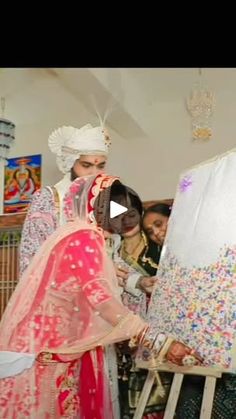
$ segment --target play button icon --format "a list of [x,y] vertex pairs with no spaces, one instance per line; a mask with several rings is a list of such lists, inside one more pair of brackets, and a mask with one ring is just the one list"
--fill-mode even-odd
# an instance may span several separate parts
[[114,218],[128,211],[128,208],[124,206],[119,204],[114,201],[111,200],[110,203],[110,218]]
[[91,218],[95,218],[97,226],[101,227],[103,230],[112,234],[119,234],[121,235],[131,231],[140,222],[142,211],[142,204],[136,193],[132,189],[125,185],[124,185],[117,181],[110,186],[101,190],[98,194],[93,203],[93,198],[91,198],[90,204],[93,209],[91,213]]

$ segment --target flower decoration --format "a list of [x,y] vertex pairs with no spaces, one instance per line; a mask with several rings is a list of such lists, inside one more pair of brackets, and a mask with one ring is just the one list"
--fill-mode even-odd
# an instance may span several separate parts
[[189,189],[193,182],[192,181],[191,176],[185,176],[182,180],[181,178],[180,185],[180,190],[181,192],[185,192],[188,188]]

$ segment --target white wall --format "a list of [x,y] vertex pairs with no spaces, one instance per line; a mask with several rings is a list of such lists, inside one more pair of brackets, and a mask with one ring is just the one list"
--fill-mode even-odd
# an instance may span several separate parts
[[[128,130],[127,124],[115,118],[115,110],[112,120],[112,143],[108,167],[108,171],[113,174],[120,175],[124,181],[140,193],[142,199],[169,198],[174,196],[179,176],[182,171],[189,167],[216,155],[224,152],[236,146],[236,69],[225,69],[209,69],[209,78],[216,93],[216,108],[213,119],[213,139],[207,142],[199,143],[191,141],[191,129],[190,118],[185,107],[185,99],[194,79],[193,69],[176,69],[177,79],[176,92],[174,82],[170,83],[175,74],[175,69],[166,73],[161,68],[161,75],[163,79],[156,92],[154,83],[157,79],[146,81],[146,87],[140,83],[140,78],[136,76],[134,69],[115,69],[111,74],[112,69],[90,69],[91,73],[106,90],[110,89],[125,111],[140,128],[140,135],[132,135],[132,130]],[[58,79],[49,80],[45,77],[33,80],[28,88],[9,99],[7,106],[6,117],[16,122],[16,144],[12,149],[9,157],[15,157],[41,153],[43,157],[43,184],[52,184],[60,178],[60,174],[55,165],[55,156],[47,149],[47,139],[52,130],[62,125],[73,125],[79,127],[88,122],[96,124],[96,117],[83,104],[83,97],[73,96]],[[143,69],[143,76],[150,77],[150,69]]]

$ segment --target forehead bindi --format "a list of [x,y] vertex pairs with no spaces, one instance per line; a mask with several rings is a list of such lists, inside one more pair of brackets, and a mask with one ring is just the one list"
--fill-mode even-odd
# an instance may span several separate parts
[[87,163],[91,165],[105,164],[106,162],[106,158],[103,156],[81,156],[79,160],[81,164],[82,163]]

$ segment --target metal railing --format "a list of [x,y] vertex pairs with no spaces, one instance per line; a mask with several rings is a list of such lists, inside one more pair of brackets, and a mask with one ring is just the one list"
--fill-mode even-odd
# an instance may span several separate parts
[[10,298],[17,284],[19,275],[19,247],[21,236],[21,228],[8,228],[0,230],[0,319],[3,313]]

